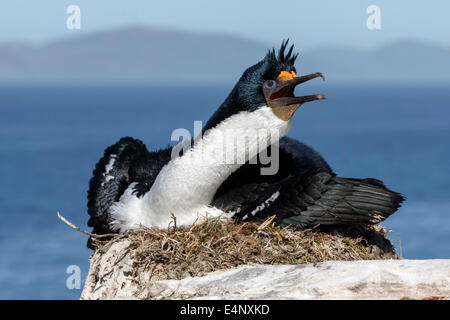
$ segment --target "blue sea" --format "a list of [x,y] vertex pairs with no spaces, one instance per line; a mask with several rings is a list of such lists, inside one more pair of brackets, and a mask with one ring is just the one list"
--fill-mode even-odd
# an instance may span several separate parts
[[[131,136],[142,139],[150,149],[167,146],[173,129],[185,128],[193,132],[193,120],[201,120],[205,122],[227,95],[232,85],[212,86],[166,86],[127,84],[82,85],[76,84],[1,84],[0,90],[0,299],[79,299],[81,289],[70,289],[66,286],[68,266],[79,266],[83,282],[88,272],[90,250],[86,248],[87,236],[75,231],[56,218],[57,211],[79,227],[87,228],[86,193],[93,168],[105,148],[123,136]],[[399,252],[406,259],[450,258],[450,85],[352,84],[316,83],[297,88],[297,94],[324,93],[328,100],[306,104],[295,114],[293,127],[289,135],[315,147],[327,160],[339,175],[349,177],[371,177],[381,179],[392,189],[408,197],[403,207],[382,224],[392,230],[390,237]]]

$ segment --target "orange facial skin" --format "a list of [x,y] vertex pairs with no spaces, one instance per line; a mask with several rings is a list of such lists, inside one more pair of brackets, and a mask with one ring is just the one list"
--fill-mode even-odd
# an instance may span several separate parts
[[298,76],[296,74],[294,71],[290,72],[286,71],[281,71],[277,78],[278,81],[284,82],[292,79]]

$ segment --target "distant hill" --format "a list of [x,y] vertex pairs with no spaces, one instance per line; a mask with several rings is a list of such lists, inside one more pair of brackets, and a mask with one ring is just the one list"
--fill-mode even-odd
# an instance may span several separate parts
[[[200,34],[169,30],[149,28],[129,28],[93,34],[74,39],[57,41],[40,47],[34,47],[19,43],[8,43],[0,44],[0,81],[14,80],[37,81],[43,80],[92,81],[160,81],[193,82],[204,81],[208,83],[232,81],[236,80],[245,68],[259,61],[269,49],[270,45],[248,39],[217,34]],[[297,44],[300,55],[297,65],[298,71],[302,73],[321,71],[331,80],[366,81],[417,81],[450,80],[450,49],[437,47],[414,42],[403,42],[393,44],[371,51],[359,51],[347,48],[325,47],[310,51],[301,51],[301,44]]]
[[328,79],[366,81],[413,81],[417,82],[428,81],[450,81],[450,48],[443,48],[417,42],[405,42],[398,42],[370,51],[361,51],[344,48],[329,47],[327,48],[320,48],[310,52],[305,52],[301,60],[301,64],[306,71],[321,70],[326,74]]

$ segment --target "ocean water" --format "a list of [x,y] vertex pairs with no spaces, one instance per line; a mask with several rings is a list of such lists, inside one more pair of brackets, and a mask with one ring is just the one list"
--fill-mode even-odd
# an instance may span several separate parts
[[[166,146],[174,129],[185,128],[193,132],[193,120],[206,120],[226,96],[231,86],[199,86],[105,85],[2,85],[0,90],[0,299],[79,299],[81,289],[70,289],[65,285],[68,278],[67,268],[72,265],[79,266],[82,280],[87,276],[90,251],[84,246],[88,237],[71,229],[56,218],[56,212],[60,211],[66,218],[82,228],[87,228],[86,192],[93,167],[105,148],[123,136],[131,136],[142,139],[150,149]],[[406,85],[384,84],[361,85],[349,84],[333,85],[326,82],[305,85],[297,94],[325,93],[328,100],[306,104],[295,114],[293,127],[289,135],[315,147],[323,155],[338,174],[349,177],[374,177],[382,180],[392,189],[408,197],[403,207],[382,224],[394,231],[389,235],[400,254],[409,259],[450,258],[450,85]]]

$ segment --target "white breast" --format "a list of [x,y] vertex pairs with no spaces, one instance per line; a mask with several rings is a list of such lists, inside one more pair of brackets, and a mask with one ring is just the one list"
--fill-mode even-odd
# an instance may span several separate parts
[[189,225],[195,222],[201,216],[206,214],[217,216],[223,212],[208,206],[211,202],[218,188],[229,176],[249,159],[255,156],[270,145],[276,142],[287,133],[291,125],[291,121],[284,121],[275,116],[269,107],[265,106],[253,112],[241,112],[228,118],[215,127],[207,131],[202,139],[198,139],[193,147],[181,157],[174,158],[163,168],[157,177],[149,193],[140,199],[132,194],[133,183],[126,191],[119,201],[111,207],[111,214],[114,220],[111,227],[122,232],[140,225],[149,226],[167,227],[171,220],[172,213],[176,216],[178,225]]

